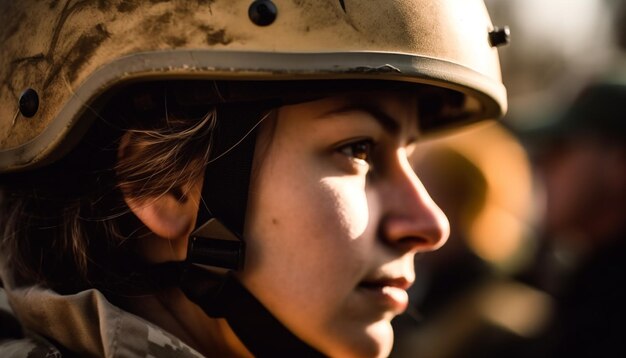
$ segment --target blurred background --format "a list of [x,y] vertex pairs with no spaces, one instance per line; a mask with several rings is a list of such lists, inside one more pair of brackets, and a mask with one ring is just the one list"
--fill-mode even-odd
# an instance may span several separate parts
[[431,138],[422,143],[414,162],[416,171],[434,199],[449,217],[451,224],[451,238],[441,250],[416,258],[417,282],[410,290],[411,306],[407,313],[395,319],[396,341],[391,357],[626,357],[626,318],[624,305],[626,281],[626,139],[624,132],[626,116],[626,0],[485,0],[494,25],[511,27],[511,44],[499,49],[504,81],[508,91],[509,111],[503,121],[477,124],[445,138]]

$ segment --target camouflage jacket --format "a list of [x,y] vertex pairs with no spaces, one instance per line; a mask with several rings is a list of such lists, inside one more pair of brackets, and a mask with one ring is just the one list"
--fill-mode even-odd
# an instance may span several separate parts
[[71,295],[61,295],[48,289],[37,286],[14,288],[7,287],[5,280],[4,298],[0,294],[0,357],[65,357],[69,356],[92,357],[203,357],[199,353],[172,335],[141,318],[114,306],[97,290],[88,290]]

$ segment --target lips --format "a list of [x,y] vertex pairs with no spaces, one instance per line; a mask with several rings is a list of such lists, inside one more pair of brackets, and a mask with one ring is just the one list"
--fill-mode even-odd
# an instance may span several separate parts
[[394,278],[390,278],[380,277],[382,278],[370,279],[366,279],[359,284],[360,287],[369,288],[374,288],[383,287],[387,286],[401,289],[406,290],[410,287],[412,283],[407,279],[403,277]]
[[357,290],[369,299],[373,304],[380,305],[386,310],[390,310],[397,314],[404,312],[408,305],[408,293],[405,291],[411,286],[412,282],[403,277],[394,278],[388,277],[380,277],[376,278],[366,279],[357,285]]

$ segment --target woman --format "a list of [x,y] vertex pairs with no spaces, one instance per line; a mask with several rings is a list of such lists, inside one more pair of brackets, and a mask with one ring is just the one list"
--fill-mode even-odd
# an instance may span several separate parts
[[[55,352],[94,356],[274,356],[287,353],[300,356],[388,356],[393,337],[389,321],[406,308],[414,255],[441,247],[447,236],[448,224],[411,169],[408,158],[418,137],[437,126],[500,116],[507,109],[495,49],[506,34],[492,28],[482,2],[468,1],[451,8],[430,1],[284,2],[260,0],[250,3],[226,1],[144,4],[97,2],[30,4],[31,18],[11,4],[3,4],[5,52],[11,54],[1,75],[8,90],[2,93],[3,147],[0,158],[2,171],[3,283],[12,307],[27,335],[3,346],[6,353]],[[34,30],[40,41],[25,47]],[[57,19],[47,29],[41,18]]]

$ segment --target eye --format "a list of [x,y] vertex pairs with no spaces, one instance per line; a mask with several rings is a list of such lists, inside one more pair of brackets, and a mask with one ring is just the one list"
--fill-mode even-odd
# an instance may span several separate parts
[[365,139],[345,144],[339,147],[338,150],[339,152],[348,157],[354,161],[362,165],[369,164],[371,163],[371,155],[374,144],[371,139]]

